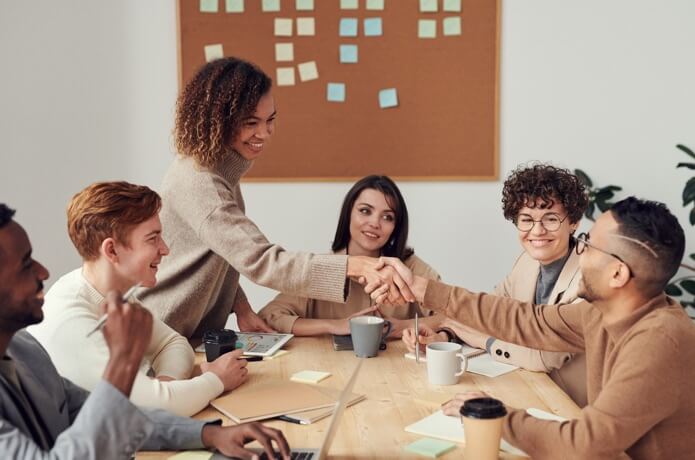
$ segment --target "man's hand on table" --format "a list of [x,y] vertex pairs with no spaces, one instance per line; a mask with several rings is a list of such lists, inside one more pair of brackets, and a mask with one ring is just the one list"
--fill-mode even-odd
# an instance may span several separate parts
[[221,380],[224,386],[224,391],[231,391],[246,381],[248,377],[247,361],[241,358],[243,351],[241,348],[233,351],[223,354],[212,362],[204,362],[200,364],[200,369],[202,373],[207,372],[212,372]]
[[[265,426],[256,422],[252,422],[233,426],[205,425],[202,431],[201,438],[205,448],[214,448],[226,456],[244,459],[257,459],[259,455],[244,448],[245,444],[252,441],[258,441],[269,458],[275,458],[275,451],[278,450],[284,459],[290,460],[290,451],[289,446],[283,434],[280,430]],[[276,449],[272,448],[274,442]]]
[[486,393],[482,392],[474,391],[465,392],[456,394],[452,399],[442,404],[442,410],[445,415],[452,416],[460,416],[460,410],[465,402],[470,399],[489,397]]
[[237,322],[240,332],[261,332],[274,333],[276,331],[266,324],[253,310],[248,302],[235,304],[234,311],[237,316]]

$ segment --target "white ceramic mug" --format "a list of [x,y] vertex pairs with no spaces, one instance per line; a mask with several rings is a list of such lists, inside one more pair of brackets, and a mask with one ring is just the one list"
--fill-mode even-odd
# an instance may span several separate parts
[[427,345],[426,350],[426,356],[428,379],[431,384],[440,385],[452,385],[457,383],[460,376],[466,372],[467,368],[467,358],[462,352],[462,346],[456,343],[444,342],[435,342]]

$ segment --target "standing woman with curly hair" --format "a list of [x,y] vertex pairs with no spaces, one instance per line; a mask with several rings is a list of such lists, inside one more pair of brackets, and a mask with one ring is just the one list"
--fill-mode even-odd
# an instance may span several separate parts
[[163,321],[186,337],[201,337],[205,330],[223,328],[230,312],[236,312],[240,330],[263,331],[271,330],[254,312],[239,285],[240,273],[260,285],[284,292],[343,303],[347,295],[346,277],[389,284],[392,301],[414,299],[406,283],[409,279],[407,271],[401,276],[392,268],[373,258],[341,255],[319,255],[288,251],[270,242],[246,214],[239,181],[263,152],[273,133],[276,114],[270,78],[253,64],[234,58],[222,58],[206,64],[185,87],[176,103],[175,142],[178,153],[164,178],[161,192],[163,203],[161,214],[164,238],[170,246],[170,254],[161,264],[158,285],[141,293],[144,303]]
[[[573,235],[589,202],[585,187],[578,177],[567,170],[547,164],[538,163],[527,166],[520,166],[507,177],[503,188],[502,205],[505,218],[513,223],[517,229],[519,241],[524,251],[518,258],[508,276],[494,289],[493,294],[536,304],[569,304],[579,301],[578,290],[580,278],[579,257],[573,250],[575,242]],[[536,350],[502,341],[474,330],[456,321],[446,319],[437,331],[425,327],[426,342],[459,338],[473,346],[485,349],[498,361],[518,366],[528,370],[548,372],[553,380],[581,407],[587,405],[586,382],[586,365],[584,355]],[[414,330],[404,332],[403,339],[411,349],[415,346]]]

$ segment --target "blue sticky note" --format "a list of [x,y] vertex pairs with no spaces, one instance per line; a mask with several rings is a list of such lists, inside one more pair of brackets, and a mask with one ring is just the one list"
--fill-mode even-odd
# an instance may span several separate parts
[[432,458],[435,458],[454,449],[457,444],[447,441],[439,440],[428,438],[422,438],[412,443],[405,447],[405,450],[421,455]]
[[358,45],[340,45],[340,63],[358,63]]
[[344,37],[357,37],[358,33],[358,20],[355,18],[341,18],[340,21],[339,32],[339,36]]
[[218,0],[200,0],[200,12],[211,13],[213,13],[218,12]]
[[364,36],[382,36],[382,18],[365,18],[364,21]]
[[262,5],[261,5],[263,13],[264,12],[279,12],[280,10],[280,0],[262,0]]
[[384,89],[379,91],[379,105],[381,109],[388,108],[397,107],[398,103],[397,90],[394,88]]
[[345,102],[345,83],[327,83],[327,100],[331,102]]

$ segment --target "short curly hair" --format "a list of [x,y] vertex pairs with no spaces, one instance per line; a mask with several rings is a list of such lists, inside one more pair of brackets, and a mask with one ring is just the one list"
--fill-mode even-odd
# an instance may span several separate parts
[[270,91],[272,84],[271,78],[255,65],[246,61],[232,57],[214,60],[203,66],[185,87],[177,101],[174,135],[176,148],[180,154],[194,158],[198,164],[207,168],[222,161],[230,151],[230,143],[238,133],[244,119],[254,114],[260,98]]
[[557,199],[564,207],[571,223],[576,223],[580,220],[588,205],[588,194],[584,183],[567,169],[558,168],[549,164],[537,163],[529,165],[521,165],[508,176],[504,183],[502,195],[502,205],[505,219],[515,222],[521,209],[526,206],[534,208],[538,205],[540,209],[546,209],[552,207]]

